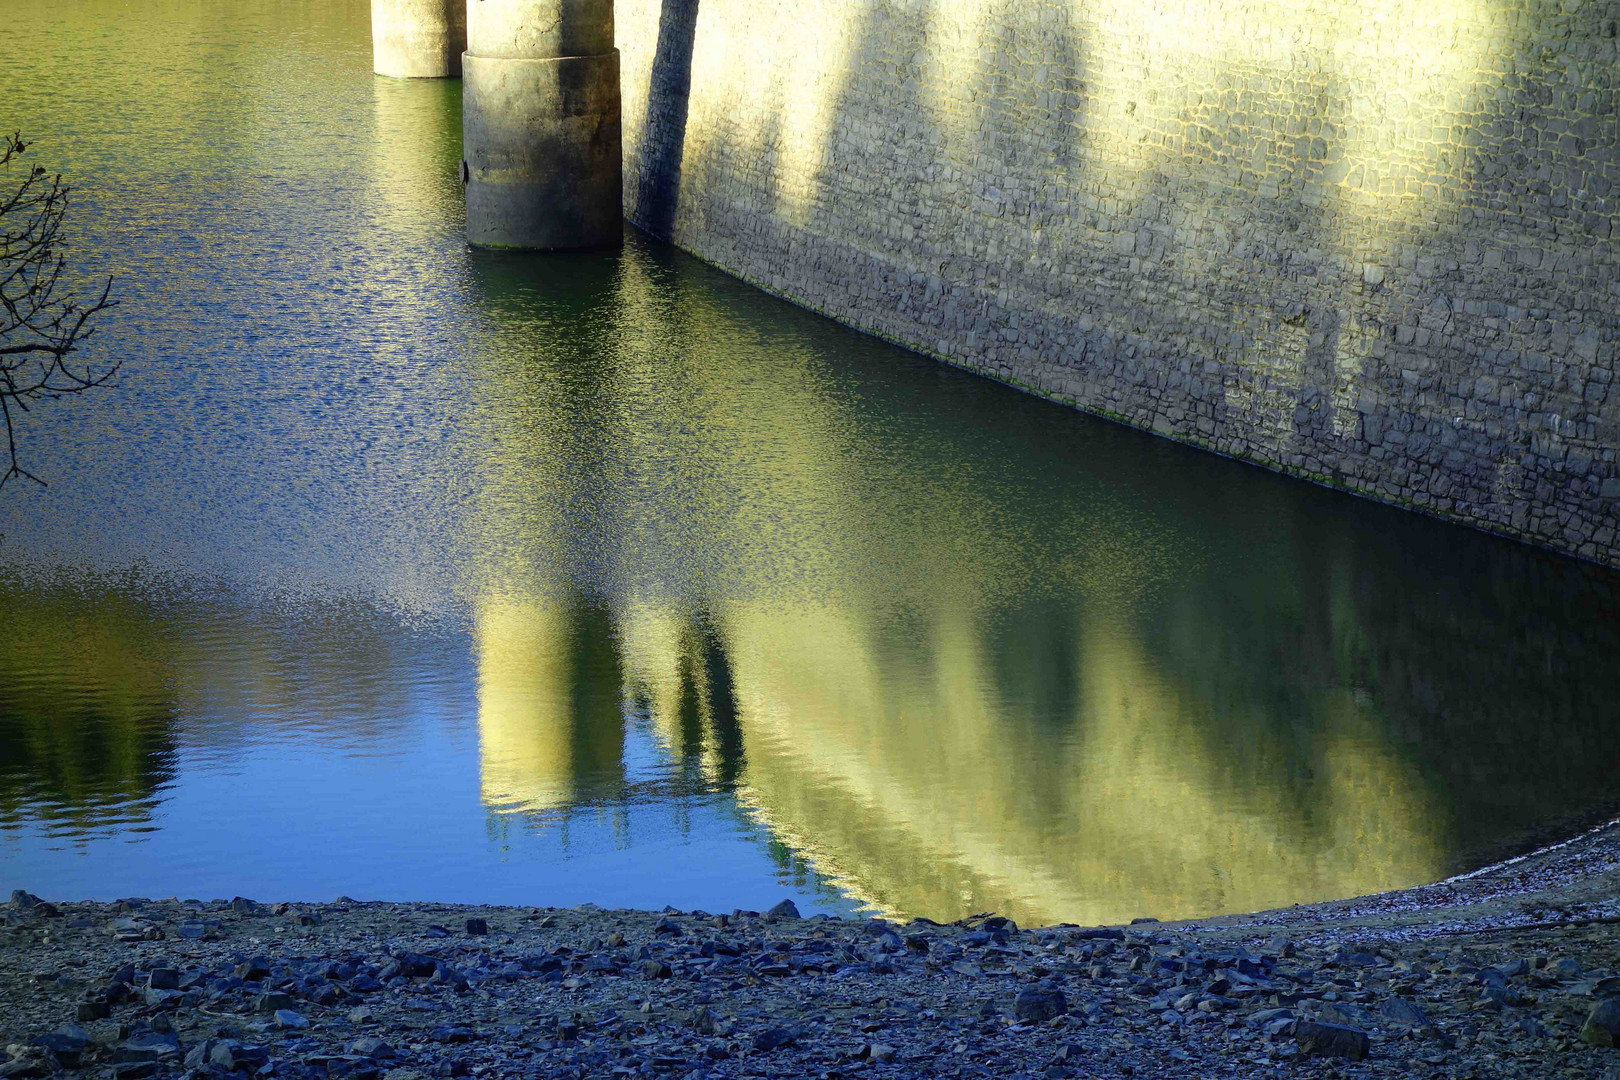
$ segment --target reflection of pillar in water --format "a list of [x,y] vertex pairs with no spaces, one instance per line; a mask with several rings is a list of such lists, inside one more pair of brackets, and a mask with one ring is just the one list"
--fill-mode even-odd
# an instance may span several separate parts
[[464,88],[464,178],[466,182],[468,242],[484,247],[556,250],[615,247],[622,243],[622,179],[619,54],[614,45],[613,0],[491,0],[470,5]]
[[747,763],[732,672],[724,641],[710,617],[675,612],[638,602],[627,605],[620,623],[627,674],[648,707],[657,732],[672,755],[700,766],[706,783],[730,789],[742,779]]
[[453,78],[461,75],[461,56],[466,47],[467,8],[463,0],[371,0],[374,73],[397,78]]
[[693,688],[692,701],[707,724],[710,735],[709,755],[714,780],[728,788],[742,777],[746,762],[737,706],[733,673],[721,637],[709,619],[700,619],[691,631],[691,648],[687,651],[688,663],[682,667],[686,680]]
[[482,801],[500,810],[545,811],[622,793],[624,725],[619,662],[607,617],[594,606],[559,601],[502,599],[482,602],[477,613],[476,639],[479,669],[479,716]]

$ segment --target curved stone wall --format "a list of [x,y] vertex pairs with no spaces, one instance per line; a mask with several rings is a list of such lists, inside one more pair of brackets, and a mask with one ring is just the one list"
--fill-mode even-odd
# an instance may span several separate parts
[[1618,183],[1616,0],[821,0],[617,0],[623,66],[626,206],[633,220],[743,278],[850,324],[1058,400],[1238,458],[1613,564],[1620,564],[1620,395],[1611,396],[1620,305],[1612,184]]

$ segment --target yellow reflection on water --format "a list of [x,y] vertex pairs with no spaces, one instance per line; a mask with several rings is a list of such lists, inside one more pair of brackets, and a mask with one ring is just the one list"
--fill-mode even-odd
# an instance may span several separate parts
[[480,605],[476,615],[481,790],[485,804],[499,810],[545,812],[615,793],[622,782],[623,725],[617,665],[602,617],[587,608],[537,600],[492,599]]
[[1200,703],[1177,692],[1127,634],[1105,624],[1079,638],[1072,661],[1080,688],[1066,739],[1052,739],[1031,716],[1009,715],[993,673],[994,651],[976,630],[974,614],[941,607],[932,612],[925,647],[907,655],[878,647],[883,632],[858,610],[751,608],[725,619],[747,762],[740,791],[779,835],[790,837],[827,874],[879,910],[947,917],[994,909],[1027,921],[1114,921],[1140,914],[1176,917],[1359,893],[1432,878],[1443,870],[1442,814],[1428,804],[1417,777],[1380,744],[1377,728],[1341,697],[1315,718],[1323,768],[1308,806],[1291,805],[1275,775],[1289,763],[1260,754],[1249,777],[1224,775],[1221,754],[1199,744]]
[[[1140,444],[883,351],[634,242],[623,259],[508,260],[429,242],[456,232],[458,105],[452,85],[372,80],[364,4],[135,5],[85,0],[65,32],[40,34],[22,118],[60,118],[72,167],[130,181],[93,185],[105,215],[128,225],[108,251],[183,273],[150,274],[154,312],[189,311],[200,338],[222,335],[210,311],[231,309],[275,341],[219,385],[253,407],[225,424],[210,404],[123,426],[143,445],[216,427],[239,447],[139,473],[125,505],[162,510],[196,494],[172,478],[215,473],[268,495],[246,518],[243,558],[298,592],[376,583],[405,611],[469,613],[476,653],[480,799],[493,811],[542,817],[632,796],[632,726],[643,724],[681,775],[733,793],[778,837],[875,909],[944,917],[993,908],[1027,921],[1165,916],[1279,904],[1414,882],[1453,869],[1461,851],[1597,805],[1614,784],[1588,749],[1612,742],[1613,651],[1521,562],[1473,562],[1509,572],[1446,580],[1452,550],[1477,554],[1485,540],[1455,536],[1401,567],[1432,527],[1334,511],[1330,502]],[[1255,162],[1330,186],[1303,243],[1330,242],[1357,198],[1392,229],[1427,204],[1409,181],[1442,166],[1428,140],[1495,78],[1466,70],[1500,28],[1483,2],[1335,4],[1329,30],[1293,0],[1271,5],[1280,36],[1259,38],[1200,0],[1047,5],[1071,18],[1048,34],[1027,4],[967,0],[953,5],[848,5],[862,20],[815,19],[787,57],[767,14],[758,40],[724,37],[705,3],[693,81],[736,90],[693,101],[683,176],[761,154],[778,217],[814,224],[853,147],[920,138],[941,151],[941,186],[915,195],[942,252],[985,213],[949,176],[1011,135],[1064,151],[1031,171],[1083,196],[1094,165],[1149,192],[1156,174],[1202,186],[1177,257],[1193,280],[1210,268],[1201,237],[1233,226],[1221,196]],[[356,635],[347,621],[203,620],[180,633],[95,598],[73,605],[0,593],[0,804],[88,813],[142,802],[165,782],[173,713],[186,716],[185,744],[229,760],[247,731],[326,732],[356,746],[388,745],[414,706],[385,638]],[[1299,73],[1318,63],[1328,85],[1321,151],[1245,120],[1309,105],[1290,87],[1252,109],[1222,109],[1220,70]],[[922,127],[878,129],[862,97],[891,54],[903,56]],[[962,75],[992,38],[1026,45],[1048,70],[1013,88]],[[1009,271],[1101,235],[1077,213],[1057,240],[1003,222]],[[1303,326],[1236,326],[1289,365],[1307,347]],[[1201,109],[1229,150],[1152,136]],[[1400,183],[1363,188],[1327,169],[1366,158]],[[193,378],[192,366],[148,366],[144,398]],[[298,557],[336,535],[344,539],[310,582]],[[287,371],[311,389],[264,395],[255,379]],[[848,209],[900,228],[889,198]],[[181,533],[198,518],[158,512],[144,527]],[[1079,110],[1059,121],[1038,98],[1061,90]],[[1347,366],[1365,349],[1350,319],[1338,346]],[[621,13],[656,20],[657,4],[621,0]],[[32,25],[47,25],[44,0],[24,0]],[[1089,86],[1063,91],[1061,61]],[[1020,109],[1072,131],[1019,123]],[[174,262],[198,237],[208,256]]]
[[[489,484],[486,551],[522,553],[486,561],[476,614],[483,799],[491,809],[553,813],[624,789],[625,709],[636,702],[667,756],[693,763],[841,887],[879,911],[947,918],[993,909],[1032,923],[1186,916],[1353,894],[1430,879],[1444,872],[1449,813],[1386,741],[1378,712],[1330,685],[1303,700],[1305,745],[1268,739],[1264,705],[1218,699],[1245,689],[1203,686],[1139,625],[1168,582],[1197,568],[1203,556],[1178,524],[1148,508],[1076,492],[1048,499],[935,468],[936,460],[848,437],[864,423],[815,355],[784,334],[767,353],[739,346],[757,330],[712,301],[648,279],[657,268],[633,255],[618,265],[614,285],[633,333],[611,326],[612,345],[588,332],[514,368],[512,326],[496,333],[484,378],[514,378],[531,392],[489,393],[526,441],[520,467]],[[596,608],[558,584],[584,559],[614,588]],[[610,543],[584,541],[560,508],[582,499]],[[592,500],[581,476],[637,478],[639,493],[612,482]],[[1300,600],[1285,589],[1266,599],[1284,618]],[[1024,614],[1029,595],[1068,597]],[[580,397],[581,387],[602,395],[605,412]],[[527,547],[511,537],[512,522],[523,521]]]

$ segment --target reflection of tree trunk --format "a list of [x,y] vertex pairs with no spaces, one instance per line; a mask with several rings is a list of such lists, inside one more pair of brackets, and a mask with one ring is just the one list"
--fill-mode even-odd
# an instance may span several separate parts
[[683,652],[678,663],[678,673],[680,692],[677,708],[677,729],[679,733],[679,750],[683,757],[695,757],[701,753],[703,740],[703,694],[692,656]]

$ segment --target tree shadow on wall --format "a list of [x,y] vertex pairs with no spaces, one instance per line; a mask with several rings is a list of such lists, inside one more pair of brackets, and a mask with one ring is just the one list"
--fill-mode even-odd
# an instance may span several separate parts
[[631,221],[661,241],[671,239],[678,199],[689,104],[692,65],[699,0],[663,0],[657,43],[650,78],[644,150]]

